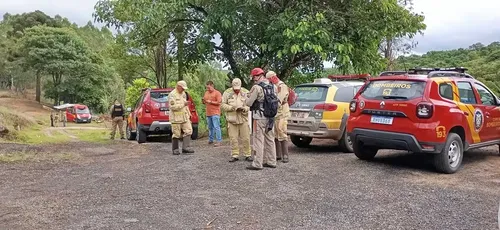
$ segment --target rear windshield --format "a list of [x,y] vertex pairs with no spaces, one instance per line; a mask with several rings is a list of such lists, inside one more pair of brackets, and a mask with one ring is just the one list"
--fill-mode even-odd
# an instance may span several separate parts
[[297,101],[311,102],[324,101],[325,101],[327,92],[328,92],[328,88],[324,86],[299,86],[294,89],[294,90],[297,96]]
[[384,99],[407,100],[416,98],[422,96],[423,94],[426,82],[420,81],[391,80],[385,80],[381,81],[371,81],[365,88],[361,94],[364,98],[371,99]]
[[152,91],[154,92],[150,92],[151,99],[157,102],[163,103],[168,101],[168,97],[169,93],[168,91]]

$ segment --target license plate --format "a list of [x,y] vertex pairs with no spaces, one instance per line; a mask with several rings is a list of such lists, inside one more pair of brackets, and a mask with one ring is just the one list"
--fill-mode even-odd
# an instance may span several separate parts
[[382,124],[388,125],[392,125],[393,121],[393,117],[377,116],[372,116],[371,119],[371,123]]
[[309,114],[310,113],[304,112],[293,112],[292,115],[292,117],[301,118],[307,118]]

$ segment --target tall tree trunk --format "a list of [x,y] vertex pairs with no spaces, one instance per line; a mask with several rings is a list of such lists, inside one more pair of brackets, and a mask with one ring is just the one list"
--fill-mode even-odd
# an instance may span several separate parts
[[38,71],[36,73],[36,101],[40,103],[41,101],[41,73],[42,72]]
[[386,46],[384,51],[384,56],[387,61],[387,70],[392,71],[394,67],[394,55],[393,51],[394,47],[394,39],[387,37],[386,40]]
[[233,73],[233,78],[240,78],[245,86],[249,86],[248,85],[246,80],[242,78],[241,71],[238,65],[236,60],[233,55],[232,48],[232,37],[233,36],[222,33],[221,36],[222,44],[222,48],[218,49],[223,52],[223,56],[227,59],[230,66],[231,70]]
[[54,100],[54,105],[56,106],[60,104],[60,86],[62,79],[62,74],[60,73],[57,73],[53,74],[53,79],[55,91]]
[[160,88],[165,88],[167,84],[166,80],[165,65],[165,60],[166,52],[165,41],[160,41],[158,45],[156,46],[155,59],[155,72],[157,80],[159,85],[157,86]]
[[177,43],[177,54],[178,74],[178,79],[179,81],[183,80],[184,74],[185,65],[184,60],[184,46],[185,34],[184,27],[181,23],[176,29],[175,35]]

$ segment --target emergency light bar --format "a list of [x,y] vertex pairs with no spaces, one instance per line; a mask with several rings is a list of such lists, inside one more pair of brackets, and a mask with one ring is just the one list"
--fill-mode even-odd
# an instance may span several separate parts
[[329,75],[328,78],[334,81],[349,80],[366,80],[370,78],[370,74],[357,74],[353,75]]

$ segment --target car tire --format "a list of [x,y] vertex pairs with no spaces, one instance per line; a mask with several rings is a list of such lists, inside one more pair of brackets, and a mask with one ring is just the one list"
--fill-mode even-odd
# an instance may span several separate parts
[[356,156],[357,157],[362,160],[372,160],[376,155],[378,151],[378,149],[374,147],[370,146],[366,146],[363,144],[359,142],[355,142],[357,143],[353,143],[353,151]]
[[442,173],[451,174],[457,172],[460,168],[462,163],[464,151],[462,138],[458,134],[454,133],[450,133],[447,138],[444,148],[441,152],[434,156],[434,163],[436,170]]
[[139,144],[144,143],[147,141],[147,133],[142,129],[142,125],[140,125],[137,121],[136,126],[136,139]]
[[338,142],[339,147],[343,152],[347,153],[351,153],[355,150],[353,150],[353,145],[349,135],[348,135],[346,131],[345,130],[342,137]]
[[310,137],[291,136],[290,136],[291,142],[297,147],[301,148],[305,148],[309,147],[310,143],[312,142],[312,138]]
[[193,125],[192,128],[192,132],[191,139],[193,140],[197,140],[198,138],[198,125]]
[[136,138],[136,132],[132,132],[129,125],[127,123],[126,128],[126,136],[127,140],[135,140]]

